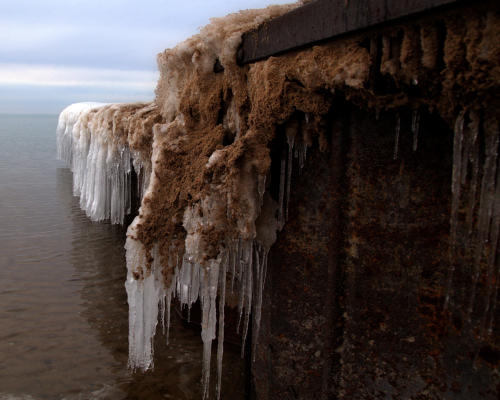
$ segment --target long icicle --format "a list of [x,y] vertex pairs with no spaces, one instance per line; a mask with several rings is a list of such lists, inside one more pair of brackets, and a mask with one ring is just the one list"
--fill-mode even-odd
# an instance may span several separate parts
[[[495,302],[496,290],[498,283],[496,279],[497,277],[497,272],[495,266],[496,262],[498,262],[497,257],[497,252],[500,233],[500,168],[497,167],[496,175],[496,186],[494,199],[498,199],[494,203],[493,208],[489,241],[490,245],[489,251],[489,255],[487,263],[487,272],[486,279],[487,285],[486,304],[481,324],[483,336],[487,329],[487,317],[492,304]],[[492,318],[494,318],[494,314],[492,314]]]
[[166,340],[167,346],[169,343],[170,323],[171,311],[171,305],[172,289],[170,289],[167,294],[166,297]]
[[[492,200],[492,208],[490,216],[490,233],[488,241],[489,243],[489,252],[487,260],[486,282],[487,288],[486,299],[486,303],[481,322],[481,331],[484,336],[487,330],[487,317],[492,304],[496,300],[491,297],[497,290],[493,287],[498,284],[495,279],[497,275],[495,265],[497,261],[497,249],[500,233],[500,169],[498,166],[498,154],[495,150],[493,154],[495,162],[492,162],[492,167],[495,171],[494,177],[496,184],[493,181],[494,189]],[[485,121],[484,126],[485,136],[492,136],[497,138],[494,142],[498,147],[498,123],[495,118],[490,118]]]
[[253,276],[252,272],[253,258],[253,241],[249,241],[248,244],[248,251],[247,249],[248,258],[245,262],[245,267],[247,271],[247,281],[245,291],[245,315],[244,326],[242,334],[242,343],[241,356],[243,359],[245,349],[246,340],[248,332],[252,302]]
[[165,315],[166,299],[166,295],[162,295],[160,298],[160,317],[162,328],[162,334],[165,335]]
[[239,242],[236,240],[230,240],[230,257],[232,274],[231,277],[231,293],[233,293],[235,276],[236,270],[236,265],[238,253]]
[[287,133],[288,151],[287,173],[286,186],[286,191],[285,214],[285,221],[288,220],[288,212],[290,196],[291,184],[292,175],[293,159],[292,160],[295,138],[295,132],[290,132],[292,133]]
[[255,361],[258,339],[260,328],[262,306],[263,294],[267,264],[267,250],[261,246],[257,246],[257,256],[255,266],[256,276],[255,280],[256,284],[256,289],[253,313],[252,346],[252,360]]
[[490,231],[493,208],[495,201],[494,197],[497,160],[499,139],[497,130],[487,129],[487,124],[484,124],[485,142],[485,159],[483,169],[483,177],[481,185],[481,189],[478,218],[478,238],[475,251],[474,260],[474,272],[467,313],[469,321],[474,308],[477,286],[481,270],[481,261],[483,257],[484,250],[488,245],[488,240]]
[[220,398],[221,392],[222,368],[223,353],[224,343],[224,309],[225,305],[226,283],[227,262],[230,260],[229,254],[226,254],[225,258],[222,262],[219,280],[220,291],[219,300],[218,335],[217,358],[217,377],[216,396],[217,400],[221,399]]
[[202,333],[201,333],[203,345],[203,359],[202,374],[203,400],[209,399],[211,354],[212,342],[216,336],[216,323],[217,319],[216,310],[216,302],[219,274],[219,267],[220,261],[213,260],[208,268],[204,267],[200,267],[201,271],[201,293],[202,315]]
[[[479,142],[478,138],[479,132],[479,115],[475,112],[471,112],[469,115],[470,118],[469,129],[471,135],[470,140],[470,146],[469,161],[471,165],[471,179],[467,211],[466,219],[467,231],[469,238],[469,240],[472,244],[472,236],[474,224],[474,214],[476,202],[476,198],[479,175]],[[471,245],[468,249],[472,249]]]
[[246,289],[248,278],[247,270],[244,266],[244,260],[242,259],[245,242],[240,239],[238,249],[238,258],[237,260],[239,272],[240,288],[238,306],[238,313],[239,315],[236,332],[239,333],[243,312]]
[[286,166],[285,149],[282,150],[281,161],[280,177],[279,188],[279,203],[278,220],[278,224],[281,230],[284,224],[284,219],[283,210],[285,194],[285,176]]
[[449,302],[454,272],[455,270],[457,238],[458,211],[460,200],[461,188],[460,184],[461,180],[460,178],[462,159],[463,127],[464,127],[464,111],[461,111],[458,116],[455,122],[454,133],[453,158],[452,185],[451,184],[452,198],[452,203],[450,221],[449,267],[445,294],[444,309],[447,309]]

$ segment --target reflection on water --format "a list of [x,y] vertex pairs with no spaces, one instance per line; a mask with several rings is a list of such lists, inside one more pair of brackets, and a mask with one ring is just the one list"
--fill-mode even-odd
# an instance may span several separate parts
[[[173,318],[169,346],[165,346],[165,338],[158,332],[155,356],[155,370],[144,373],[131,373],[127,368],[128,330],[126,294],[124,288],[125,274],[124,229],[110,224],[90,222],[79,209],[78,200],[71,195],[71,172],[55,159],[55,136],[56,116],[0,116],[0,276],[0,399],[86,399],[90,398],[113,399],[200,399],[201,360],[202,348],[199,333],[184,328],[179,320]],[[224,372],[224,398],[233,399],[243,398],[243,369],[237,350],[226,346]]]

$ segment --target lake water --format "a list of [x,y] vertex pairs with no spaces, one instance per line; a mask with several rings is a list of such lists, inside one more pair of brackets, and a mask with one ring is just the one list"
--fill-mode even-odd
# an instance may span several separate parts
[[[198,332],[184,327],[180,320],[173,318],[169,346],[165,346],[165,338],[157,332],[154,371],[133,373],[127,369],[128,335],[128,309],[124,284],[126,274],[124,246],[125,231],[123,227],[91,222],[79,208],[78,199],[72,196],[72,174],[61,161],[57,161],[55,135],[57,116],[0,115],[0,400],[15,399],[111,399],[200,399],[202,342]],[[227,399],[245,398],[241,390],[244,386],[243,369],[238,350],[226,344],[225,349],[223,395]]]

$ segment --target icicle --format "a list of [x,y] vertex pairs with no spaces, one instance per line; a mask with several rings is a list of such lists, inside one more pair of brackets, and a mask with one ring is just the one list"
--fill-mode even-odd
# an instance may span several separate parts
[[267,266],[269,249],[266,249],[264,252],[263,269],[262,288],[263,289],[264,289],[264,285],[266,281],[267,273]]
[[286,195],[285,218],[285,222],[288,218],[288,209],[290,197],[290,193],[292,173],[292,165],[293,167],[292,159],[294,144],[295,136],[295,132],[292,134],[287,134],[288,150],[287,174]]
[[[471,135],[468,128],[466,132],[463,136],[462,145],[461,166],[461,170],[459,173],[460,180],[459,185],[463,188],[467,182],[469,162],[469,156],[471,152],[471,146],[472,142],[471,139]],[[469,120],[472,113],[469,113]],[[470,124],[466,127],[469,128]],[[465,130],[465,125],[464,128]]]
[[267,266],[267,255],[268,251],[259,245],[256,245],[255,272],[255,299],[253,307],[253,318],[252,341],[252,360],[255,361],[256,350],[260,328],[263,293]]
[[183,305],[187,305],[189,302],[189,287],[191,284],[191,263],[188,262],[184,256],[181,267],[178,275],[177,284],[177,296],[182,306]]
[[462,170],[462,146],[463,138],[464,116],[464,110],[458,116],[455,122],[454,133],[453,158],[452,185],[451,184],[452,198],[452,203],[450,219],[450,242],[449,246],[450,250],[449,255],[449,268],[446,287],[444,308],[447,309],[450,295],[453,277],[455,269],[457,238],[458,211],[460,200],[461,188],[460,184],[461,180],[460,174]]
[[209,395],[210,370],[211,352],[211,345],[216,336],[216,324],[217,320],[216,311],[216,302],[219,273],[220,260],[212,260],[208,268],[201,267],[201,287],[200,292],[201,296],[202,316],[202,331],[201,335],[203,344],[202,386],[203,388],[203,400],[208,399]]
[[[255,243],[254,248],[255,255],[254,253],[253,271],[254,281],[253,279],[254,287],[254,300],[252,306],[253,327],[252,328],[252,347],[251,352],[252,362],[256,361],[255,360],[255,355],[256,345],[255,341],[257,316],[257,303],[259,303],[259,291],[261,275],[261,246],[257,243]],[[260,314],[259,316],[259,324],[260,322]]]
[[239,241],[233,239],[231,244],[230,245],[230,258],[232,275],[231,278],[231,293],[233,293],[236,270],[236,265],[238,257]]
[[280,177],[279,188],[279,201],[278,220],[280,228],[280,229],[283,227],[284,223],[284,217],[283,212],[285,192],[285,178],[286,164],[285,151],[283,148],[281,159]]
[[133,166],[136,173],[137,179],[137,195],[141,203],[143,198],[147,190],[149,183],[151,172],[151,166],[149,162],[144,162],[141,158],[141,154],[133,152],[132,154]]
[[[158,319],[158,307],[160,300],[160,292],[162,287],[161,272],[157,263],[157,246],[153,252],[153,262],[149,273],[146,267],[146,257],[145,250],[141,243],[136,241],[129,236],[126,243],[127,269],[128,267],[127,280],[125,286],[127,291],[129,308],[129,367],[132,369],[146,370],[153,366],[153,342]],[[128,232],[135,230],[135,225],[132,224]]]
[[[487,319],[491,305],[495,299],[491,297],[496,293],[496,288],[493,288],[499,284],[496,280],[498,274],[495,267],[497,260],[497,254],[500,230],[500,168],[496,167],[496,187],[493,202],[493,207],[491,219],[491,224],[489,241],[490,245],[489,250],[489,255],[487,261],[487,266],[486,281],[487,287],[486,300],[486,304],[482,319],[481,325],[483,334],[488,330],[487,325]],[[494,314],[492,314],[492,318],[494,318]]]
[[198,264],[192,263],[191,266],[191,276],[190,274],[191,280],[189,286],[189,302],[188,300],[189,307],[197,301],[200,295],[201,287],[201,271],[202,267]]
[[142,187],[141,181],[142,171],[142,164],[137,157],[137,159],[134,158],[133,163],[134,170],[136,174],[137,180],[137,193],[136,193],[139,200],[142,200],[142,195],[141,191]]
[[[470,134],[470,144],[469,161],[472,167],[471,179],[466,219],[467,229],[470,241],[472,242],[472,238],[474,219],[474,213],[476,201],[476,197],[479,174],[479,142],[478,138],[479,128],[479,117],[476,112],[472,112],[469,114],[470,120],[469,126]],[[473,246],[468,246],[471,251]]]
[[250,314],[252,306],[253,272],[252,274],[253,256],[254,251],[253,248],[253,241],[249,241],[247,245],[244,264],[244,268],[246,269],[246,274],[247,276],[244,297],[245,295],[245,317],[244,326],[242,334],[242,342],[241,357],[243,358],[245,349],[246,337],[247,337],[250,318]]
[[307,146],[303,141],[297,144],[297,148],[299,164],[299,172],[300,174],[305,164],[307,148]]
[[162,295],[160,298],[160,318],[162,326],[162,334],[165,335],[165,310],[166,302],[165,295]]
[[[264,175],[258,175],[257,179],[258,183],[257,185],[259,197],[261,200],[263,196],[265,191],[266,185],[266,176]],[[262,204],[262,199],[261,202]]]
[[413,152],[416,152],[418,147],[419,123],[420,125],[420,115],[419,110],[413,110],[412,115],[412,124],[413,144]]
[[245,265],[245,261],[243,257],[245,253],[245,248],[246,242],[242,242],[240,239],[239,246],[238,258],[239,274],[239,279],[240,283],[239,292],[238,311],[239,315],[237,326],[237,332],[238,334],[241,322],[245,303],[245,299],[246,287],[248,283],[248,270]]
[[219,315],[218,322],[219,326],[218,337],[217,360],[217,377],[216,396],[217,400],[221,399],[220,398],[221,392],[222,368],[223,353],[224,341],[224,310],[225,304],[226,282],[227,263],[229,258],[227,253],[223,259],[221,267],[222,267],[221,272],[219,278],[220,292],[219,301]]
[[396,113],[396,121],[395,134],[394,151],[393,156],[393,160],[397,160],[399,151],[399,142],[400,130],[400,126],[401,122],[400,121],[400,117],[399,113]]
[[169,290],[166,295],[166,340],[167,346],[169,343],[169,339],[171,310],[171,304],[172,290]]
[[474,307],[477,285],[481,270],[481,261],[483,256],[484,250],[488,245],[488,241],[490,234],[490,229],[492,220],[493,206],[495,203],[495,182],[497,167],[497,161],[499,138],[497,129],[491,129],[490,124],[496,126],[489,121],[484,122],[485,144],[485,160],[483,166],[483,176],[482,180],[478,216],[478,238],[475,251],[474,260],[474,272],[470,297],[467,313],[470,320]]

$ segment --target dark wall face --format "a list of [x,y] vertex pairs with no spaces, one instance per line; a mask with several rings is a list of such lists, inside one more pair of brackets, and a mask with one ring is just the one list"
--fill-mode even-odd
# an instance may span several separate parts
[[[492,337],[479,336],[465,321],[463,306],[457,302],[443,308],[449,270],[449,245],[452,167],[453,163],[453,133],[438,115],[421,110],[417,144],[415,152],[411,110],[402,109],[399,114],[383,112],[379,117],[342,102],[334,107],[328,125],[330,151],[324,154],[313,145],[302,171],[294,164],[288,221],[271,251],[262,312],[262,322],[255,362],[252,367],[254,396],[260,399],[306,399],[325,398],[362,399],[476,399],[497,399],[498,381],[493,369],[498,367],[498,357]],[[398,140],[396,134],[398,117],[400,127]]]

